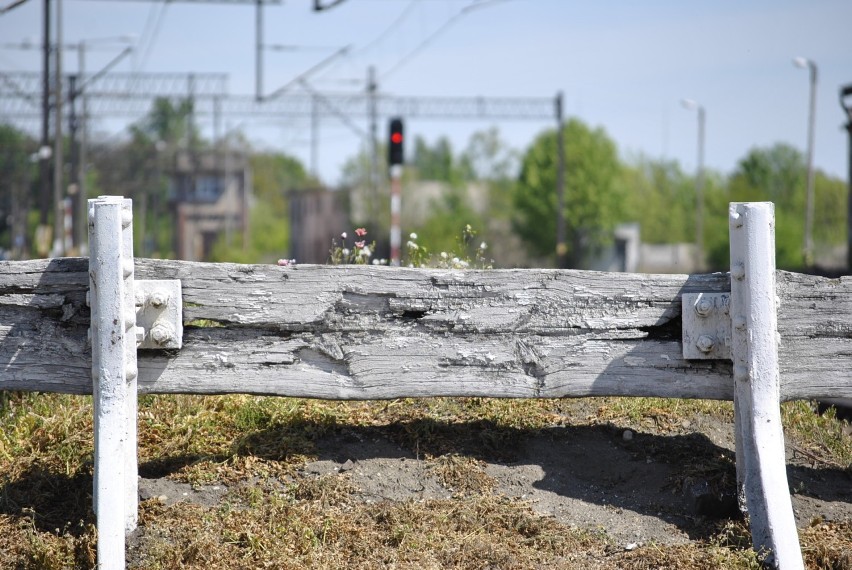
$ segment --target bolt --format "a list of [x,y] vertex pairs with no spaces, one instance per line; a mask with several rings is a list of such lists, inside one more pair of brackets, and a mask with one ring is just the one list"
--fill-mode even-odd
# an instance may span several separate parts
[[138,371],[136,366],[128,365],[125,370],[125,381],[131,381],[137,378]]
[[95,216],[95,208],[91,206],[88,210],[88,220],[90,225],[94,226]]
[[744,330],[747,325],[747,321],[745,317],[740,315],[733,319],[733,325],[736,329],[740,330]]
[[130,259],[125,259],[122,263],[123,274],[126,279],[133,275],[134,267],[134,263],[132,258]]
[[158,346],[164,346],[168,344],[172,344],[176,342],[176,334],[174,328],[170,323],[163,321],[158,321],[152,328],[150,332],[150,337]]
[[700,316],[705,317],[709,315],[714,308],[714,304],[712,300],[702,295],[697,301],[694,306],[696,313]]
[[91,291],[87,289],[85,299],[85,303],[87,307],[91,307]]
[[732,228],[739,228],[743,226],[743,219],[742,215],[738,212],[733,212],[730,216],[730,223]]
[[149,301],[151,306],[155,308],[161,308],[167,305],[169,300],[169,293],[162,289],[156,289],[150,296]]
[[138,345],[142,343],[144,341],[145,333],[145,329],[142,327],[137,326],[135,329],[136,344]]
[[738,280],[742,280],[745,276],[745,267],[743,263],[732,264],[731,271],[731,276]]
[[87,330],[87,340],[90,344],[92,341],[92,330],[93,329],[89,328]]
[[121,220],[122,228],[126,229],[131,225],[132,221],[132,210],[124,208],[126,209],[122,209]]
[[712,351],[715,345],[715,340],[712,336],[706,335],[701,335],[696,342],[697,347],[701,352],[708,353]]
[[146,298],[144,291],[140,289],[136,289],[134,292],[134,303],[136,308],[140,308],[144,306]]

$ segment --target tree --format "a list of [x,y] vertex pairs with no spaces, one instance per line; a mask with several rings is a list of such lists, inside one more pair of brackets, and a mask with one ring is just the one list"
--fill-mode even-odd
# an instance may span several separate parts
[[696,197],[694,180],[683,173],[676,161],[653,160],[641,156],[636,162],[622,169],[620,181],[625,198],[624,221],[635,221],[640,223],[642,241],[646,243],[663,244],[695,241],[696,209]]
[[[620,218],[623,190],[617,183],[621,167],[618,158],[615,144],[602,128],[592,129],[577,119],[571,119],[564,126],[565,154],[566,166],[564,214],[568,249],[567,256],[569,266],[580,267],[584,259],[598,247],[606,243],[615,224]],[[554,254],[556,242],[557,183],[557,134],[555,130],[548,130],[537,137],[523,157],[519,180],[514,192],[515,217],[513,226],[533,254],[545,256]]]
[[27,135],[12,126],[0,124],[0,258],[3,258],[3,248],[11,249],[15,255],[22,255],[26,246],[26,238],[29,234],[27,221],[32,197],[30,183],[34,176],[33,164],[29,159],[28,149],[34,149],[36,145]]
[[430,146],[423,137],[415,137],[413,154],[411,164],[415,171],[418,179],[445,182],[453,186],[459,186],[462,182],[463,177],[453,153],[452,145],[447,137],[441,137],[435,142],[434,146]]
[[783,143],[778,143],[768,148],[753,148],[739,161],[736,169],[729,180],[729,201],[739,202],[754,201],[771,201],[775,203],[776,227],[775,231],[776,245],[776,263],[779,268],[793,269],[802,267],[804,263],[803,253],[806,166],[802,153],[790,145]]
[[307,172],[302,163],[296,158],[280,153],[257,153],[250,156],[249,161],[252,173],[254,205],[250,213],[249,234],[249,243],[243,244],[241,238],[236,239],[233,244],[226,243],[223,235],[216,243],[211,254],[211,261],[226,261],[248,263],[270,262],[285,255],[289,248],[290,227],[288,193],[319,184]]

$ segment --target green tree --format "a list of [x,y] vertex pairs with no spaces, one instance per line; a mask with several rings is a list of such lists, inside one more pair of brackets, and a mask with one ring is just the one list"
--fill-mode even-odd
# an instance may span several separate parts
[[729,199],[734,202],[759,201],[770,201],[775,203],[776,227],[775,231],[776,243],[776,263],[779,268],[792,269],[801,268],[804,262],[803,255],[804,219],[806,165],[802,153],[790,145],[783,143],[778,143],[768,148],[753,148],[739,162],[729,181]]
[[35,149],[35,142],[23,132],[9,125],[0,124],[0,249],[11,249],[17,254],[23,254],[22,249],[26,244],[19,241],[29,235],[27,220],[30,208],[35,203],[30,184],[35,175],[33,163],[29,159],[28,149]]
[[417,178],[421,180],[428,180],[445,182],[454,186],[458,186],[462,183],[464,176],[454,155],[451,143],[447,137],[440,137],[432,147],[420,136],[415,137],[411,163]]
[[[566,220],[567,260],[571,267],[582,267],[583,260],[597,248],[607,242],[614,226],[621,218],[623,187],[617,184],[621,167],[615,144],[602,128],[591,129],[578,119],[571,119],[564,126],[565,154],[566,166],[564,215]],[[533,254],[545,256],[554,254],[556,242],[557,183],[557,132],[550,129],[538,136],[523,157],[519,180],[514,192],[515,217],[513,226]]]
[[696,209],[696,197],[694,180],[683,173],[677,161],[652,160],[641,156],[636,162],[622,169],[620,181],[625,196],[624,221],[635,221],[640,222],[642,241],[646,243],[661,244],[695,241]]
[[216,243],[211,253],[211,260],[249,263],[270,262],[283,256],[288,252],[290,231],[288,193],[318,185],[298,159],[281,153],[257,153],[250,156],[249,161],[252,172],[252,186],[254,202],[250,215],[248,243],[244,244],[241,236],[228,245],[223,235]]

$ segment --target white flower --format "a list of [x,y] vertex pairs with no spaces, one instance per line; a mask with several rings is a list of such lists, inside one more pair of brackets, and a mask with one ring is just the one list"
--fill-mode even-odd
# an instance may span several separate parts
[[487,245],[486,242],[483,241],[480,245],[480,249],[483,250],[483,251],[487,249]]
[[414,232],[410,233],[410,239],[412,240],[416,240],[418,237],[419,236],[415,233]]
[[414,268],[414,265],[410,263],[408,265],[409,268]]
[[440,254],[441,258],[445,260],[448,258],[448,254],[447,253],[442,251]]
[[454,264],[458,264],[460,261],[458,257],[454,257],[452,260],[452,261]]
[[462,268],[467,268],[469,265],[470,264],[466,261],[460,261],[459,264]]
[[371,255],[371,251],[368,246],[366,246],[359,250],[358,255],[366,257],[368,257]]
[[342,232],[341,234],[341,238],[345,240],[346,238],[347,240],[347,234],[346,232]]
[[341,250],[342,255],[347,256],[350,254],[350,250],[347,248],[345,248]]
[[378,265],[380,264],[380,260],[378,259],[373,259],[372,262],[373,265]]
[[412,250],[416,250],[419,249],[418,245],[412,241],[408,241],[406,245],[407,245],[408,248]]

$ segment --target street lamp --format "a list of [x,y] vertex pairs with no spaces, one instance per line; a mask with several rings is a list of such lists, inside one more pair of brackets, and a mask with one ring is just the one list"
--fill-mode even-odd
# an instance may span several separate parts
[[702,269],[704,265],[703,236],[703,197],[704,175],[704,150],[705,128],[705,110],[703,106],[696,101],[691,99],[682,99],[681,103],[684,108],[691,110],[697,110],[698,114],[698,161],[696,179],[696,270]]
[[808,124],[807,167],[806,205],[805,220],[804,253],[805,266],[810,268],[813,264],[813,242],[812,238],[814,211],[814,171],[813,167],[814,137],[816,102],[816,93],[818,70],[815,61],[802,57],[795,57],[792,62],[796,67],[809,69],[810,83],[809,117]]

